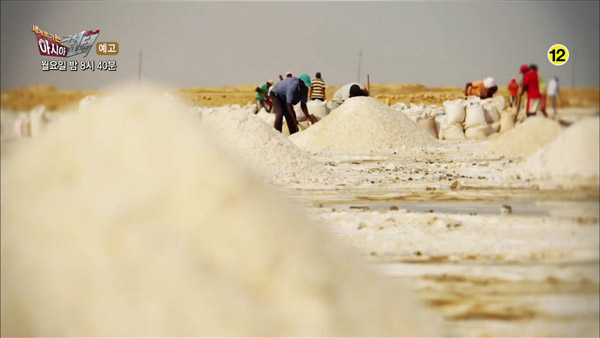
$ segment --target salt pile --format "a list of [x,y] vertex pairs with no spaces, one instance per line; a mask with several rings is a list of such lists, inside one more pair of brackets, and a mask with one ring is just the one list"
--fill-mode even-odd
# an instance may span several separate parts
[[487,155],[491,154],[509,157],[521,157],[531,155],[554,140],[561,131],[562,128],[558,122],[542,117],[531,117],[524,122],[518,125],[514,128],[502,134],[487,145],[482,152]]
[[[327,106],[327,102],[316,100],[310,100],[306,103],[307,109],[309,114],[313,115],[320,119],[325,117],[329,114],[330,110]],[[296,114],[297,121],[305,121],[306,117],[301,109],[301,104],[299,103],[294,106],[294,110]]]
[[426,131],[418,126],[405,115],[387,106],[375,98],[369,97],[355,97],[347,100],[339,107],[331,112],[328,116],[306,130],[290,136],[290,140],[303,149],[353,152],[357,153],[376,152],[388,152],[410,148],[415,149],[419,147],[435,146],[438,142]]
[[184,105],[166,101],[158,95],[121,90],[111,102],[95,102],[62,123],[49,126],[47,133],[18,145],[20,149],[2,159],[1,211],[2,271],[1,277],[2,335],[18,336],[290,336],[377,335],[414,336],[418,335],[437,336],[441,334],[433,329],[436,319],[425,313],[411,294],[399,289],[364,266],[298,210],[241,170],[208,142],[197,127],[197,118],[188,113]]
[[600,136],[599,131],[599,123],[600,121],[598,117],[590,117],[582,120],[573,125],[562,132],[549,144],[536,153],[520,166],[521,171],[536,176],[565,177],[578,176],[584,178],[589,178],[598,177],[600,169],[599,164],[600,160],[599,156],[600,150],[598,141]]
[[259,118],[265,122],[270,126],[274,128],[275,117],[276,117],[274,113],[269,113],[267,112],[263,109],[262,109],[255,115]]
[[329,178],[329,173],[325,167],[312,159],[309,154],[299,149],[279,132],[255,115],[245,111],[223,108],[215,111],[203,114],[202,123],[207,132],[211,133],[228,155],[240,159],[251,168],[271,182],[281,184],[303,182],[319,182]]

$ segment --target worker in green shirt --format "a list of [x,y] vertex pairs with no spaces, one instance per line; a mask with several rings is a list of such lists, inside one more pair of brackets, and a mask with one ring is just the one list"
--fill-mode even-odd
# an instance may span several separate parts
[[256,113],[263,107],[268,112],[270,112],[271,106],[268,97],[269,88],[273,85],[273,79],[272,81],[271,79],[266,82],[261,84],[257,87],[255,89],[256,94],[255,95],[257,110],[256,108]]

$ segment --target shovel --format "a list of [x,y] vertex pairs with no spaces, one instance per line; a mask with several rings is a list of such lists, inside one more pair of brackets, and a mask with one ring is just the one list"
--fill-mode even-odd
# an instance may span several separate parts
[[517,107],[516,109],[516,113],[514,117],[514,122],[516,122],[519,115],[519,114],[521,107],[521,96],[520,94],[517,98],[517,102],[516,103]]

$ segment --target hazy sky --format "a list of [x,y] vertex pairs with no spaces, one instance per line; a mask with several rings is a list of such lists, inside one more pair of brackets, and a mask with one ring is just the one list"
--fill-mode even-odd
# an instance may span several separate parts
[[[428,86],[463,86],[465,82],[491,75],[501,84],[506,84],[523,63],[538,63],[541,73],[547,77],[558,75],[563,86],[571,86],[574,73],[576,86],[599,86],[599,1],[447,2],[140,2],[1,1],[1,85],[3,89],[43,83],[66,89],[87,89],[98,88],[137,78],[139,50],[143,51],[143,79],[177,87],[230,85],[258,83],[291,70],[294,74],[322,72],[326,83],[338,85],[357,80],[359,50],[363,49],[361,82],[366,82],[366,73],[370,74],[372,83],[421,83]],[[101,30],[97,42],[118,41],[122,50],[117,57],[98,56],[93,49],[86,59],[96,60],[116,59],[118,68],[116,72],[89,71],[43,72],[39,64],[42,59],[58,59],[39,55],[32,25],[60,36],[75,34],[83,30]],[[550,65],[546,51],[555,43],[565,44],[571,53],[568,63],[560,67]],[[81,55],[66,59],[83,60]]]

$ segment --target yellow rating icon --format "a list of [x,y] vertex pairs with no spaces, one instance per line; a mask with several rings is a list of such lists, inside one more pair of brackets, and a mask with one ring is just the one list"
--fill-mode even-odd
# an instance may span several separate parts
[[565,46],[561,44],[553,44],[548,51],[548,58],[550,62],[551,63],[556,66],[561,66],[565,64],[568,60],[569,58],[569,52],[566,46]]

